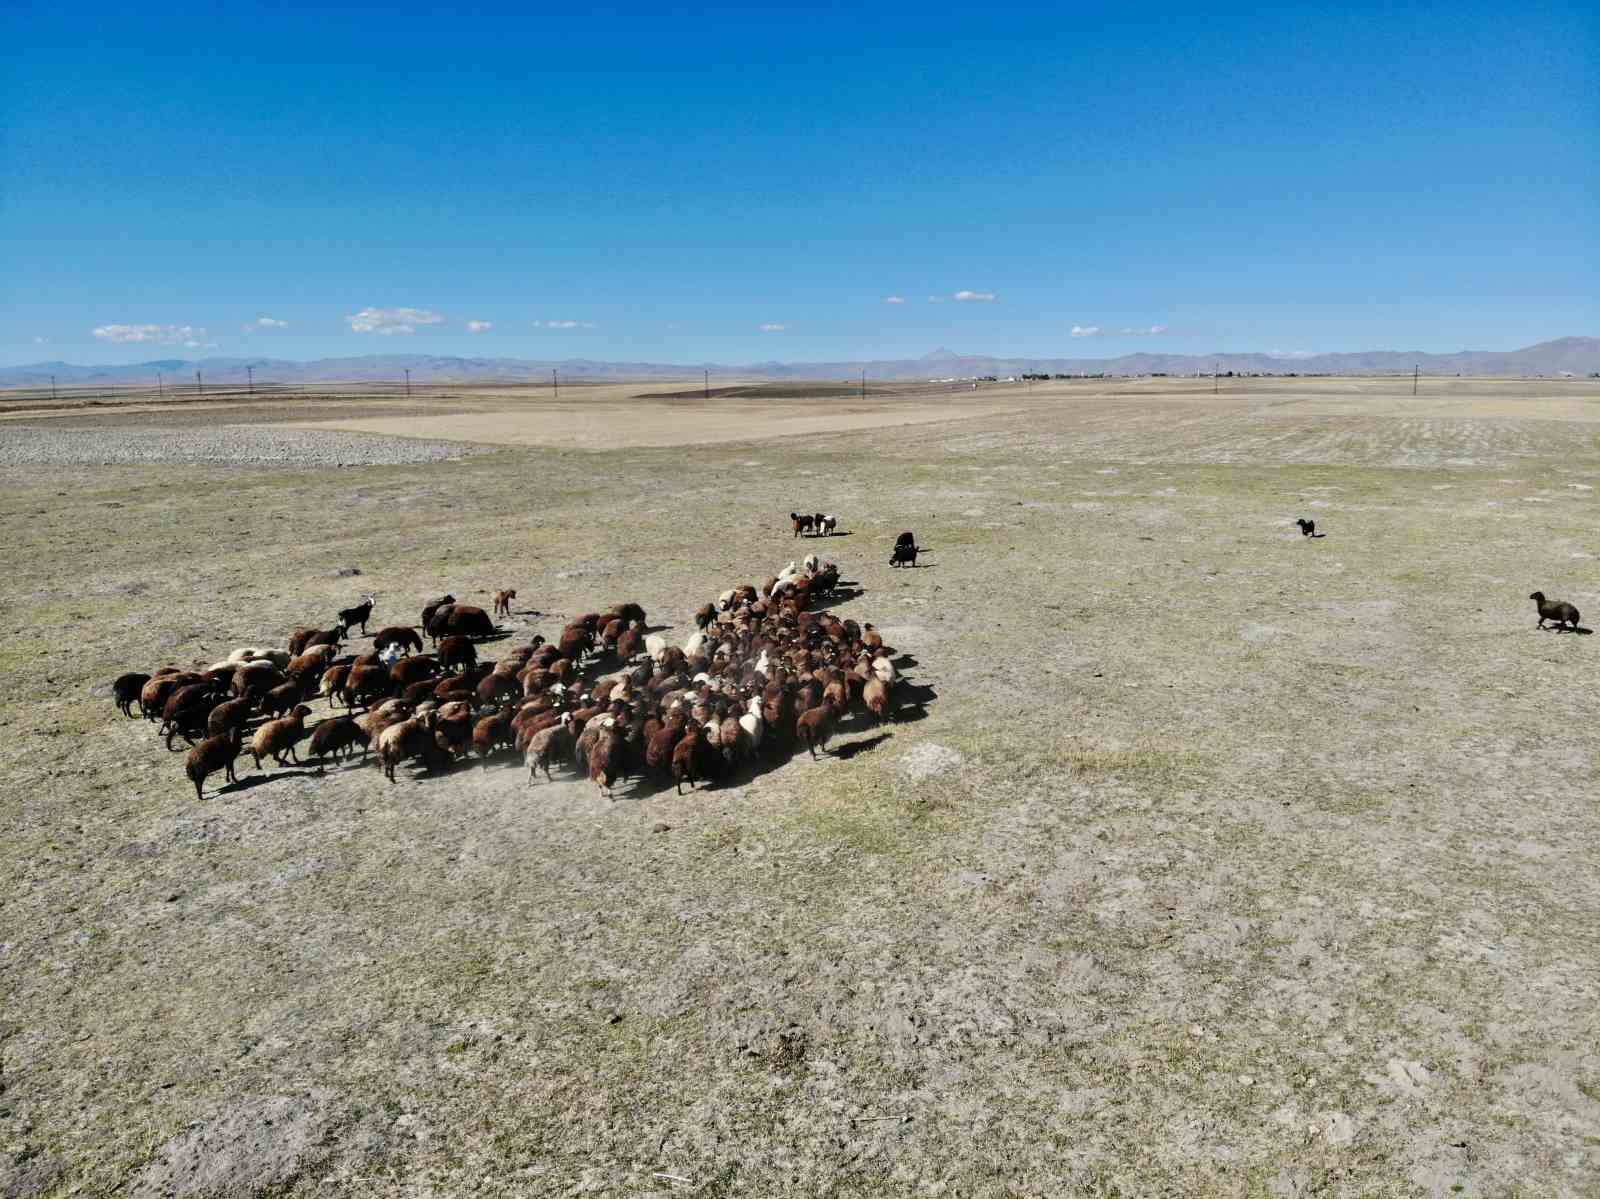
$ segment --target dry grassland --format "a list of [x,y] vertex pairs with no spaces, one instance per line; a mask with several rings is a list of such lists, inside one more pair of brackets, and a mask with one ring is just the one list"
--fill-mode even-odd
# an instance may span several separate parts
[[[29,427],[99,429],[271,421],[502,442],[507,448],[424,465],[327,469],[217,465],[2,469],[0,840],[0,1189],[6,1194],[684,1195],[1579,1195],[1600,1189],[1600,732],[1593,637],[1535,631],[1532,589],[1569,599],[1599,621],[1600,388],[1592,384],[1426,381],[1415,403],[1406,380],[1248,381],[1211,396],[1208,382],[1156,381],[859,400],[752,401],[621,401],[571,440],[570,412],[507,393],[352,398],[372,411],[343,416],[335,398],[165,413],[161,406],[27,415]],[[792,507],[836,511],[852,535],[816,544],[865,590],[840,612],[878,624],[930,698],[920,719],[844,733],[841,754],[681,797],[625,791],[611,804],[578,780],[534,787],[513,763],[386,783],[375,769],[273,770],[199,801],[150,725],[117,716],[107,684],[120,670],[211,661],[233,646],[273,641],[375,590],[378,622],[414,620],[420,599],[446,589],[473,603],[513,585],[519,638],[604,601],[636,599],[681,638],[693,607],[724,585],[758,579],[801,552],[782,519]],[[918,532],[930,569],[891,571],[886,550],[902,527]],[[1303,541],[1291,522],[1304,514],[1329,535]]]

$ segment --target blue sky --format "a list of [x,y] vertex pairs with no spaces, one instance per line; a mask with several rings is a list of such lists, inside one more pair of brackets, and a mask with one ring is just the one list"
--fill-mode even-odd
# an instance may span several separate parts
[[0,362],[113,362],[236,354],[296,358],[391,352],[718,362],[917,356],[941,345],[967,353],[1105,356],[1140,350],[1506,349],[1565,334],[1600,334],[1600,5],[989,6],[943,11],[927,5],[683,6],[218,6],[222,9],[22,2],[0,12]]

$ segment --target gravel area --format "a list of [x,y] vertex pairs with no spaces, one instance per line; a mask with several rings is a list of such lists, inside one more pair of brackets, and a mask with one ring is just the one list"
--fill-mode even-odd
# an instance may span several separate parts
[[398,465],[438,461],[488,451],[491,447],[452,442],[419,440],[343,431],[287,430],[256,426],[221,426],[195,429],[119,430],[0,425],[0,466],[109,465],[195,463],[233,463],[243,465],[284,466]]

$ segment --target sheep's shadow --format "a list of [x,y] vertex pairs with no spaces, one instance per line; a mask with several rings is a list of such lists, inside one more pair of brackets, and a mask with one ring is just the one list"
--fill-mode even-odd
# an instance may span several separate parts
[[[233,783],[222,786],[214,793],[219,797],[244,792],[286,778],[311,778],[322,777],[327,771],[319,768],[290,768],[252,773]],[[243,769],[252,769],[247,766]]]
[[500,626],[496,626],[494,634],[475,636],[470,639],[476,644],[485,644],[497,642],[509,639],[515,635],[515,631]]
[[1326,537],[1327,533],[1313,533],[1305,535],[1305,539],[1309,540],[1322,539]]
[[813,612],[827,611],[846,603],[864,594],[864,589],[847,587],[840,585],[827,598],[820,600],[814,600],[808,603],[808,610]]
[[1538,631],[1581,635],[1592,635],[1593,629],[1579,625],[1573,627],[1557,626],[1547,626],[1539,626]]
[[829,540],[844,537],[854,536],[854,530],[845,530],[843,531],[836,531],[830,534],[826,533],[810,532],[801,534],[803,539],[814,539]]
[[917,667],[919,663],[918,659],[912,654],[903,652],[890,659],[891,663],[898,669],[911,669]]
[[862,740],[846,743],[838,746],[832,751],[835,756],[844,760],[848,760],[860,754],[869,752],[875,749],[886,741],[892,738],[893,733],[889,731],[882,731]]
[[931,684],[921,683],[904,683],[897,688],[897,705],[894,711],[894,719],[896,723],[914,723],[927,718],[927,707],[937,699],[937,692]]

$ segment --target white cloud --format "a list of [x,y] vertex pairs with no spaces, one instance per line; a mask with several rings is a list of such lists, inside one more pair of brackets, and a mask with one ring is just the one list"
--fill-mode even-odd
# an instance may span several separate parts
[[903,297],[896,295],[891,295],[883,298],[883,303],[894,305],[902,305],[906,302]]
[[204,345],[206,329],[186,325],[180,326],[109,324],[95,328],[92,332],[96,338],[115,343],[134,343],[181,344],[192,347]]
[[980,301],[985,302],[995,300],[995,293],[983,293],[967,290],[962,290],[955,293],[953,297],[958,302]]
[[1118,329],[1108,329],[1097,326],[1083,326],[1073,325],[1070,335],[1075,338],[1106,336],[1153,336],[1167,333],[1170,329],[1164,325],[1153,325],[1145,327],[1125,327]]
[[767,332],[776,332],[785,331],[787,327],[784,323],[774,323],[768,322],[759,326],[760,331]]
[[284,328],[288,327],[288,322],[284,320],[273,318],[269,316],[260,316],[254,323],[256,327],[273,329]]
[[540,327],[554,329],[595,328],[595,322],[571,320],[549,320],[545,321],[535,320],[531,322],[534,327]]
[[445,318],[436,312],[412,308],[379,309],[368,307],[358,313],[345,317],[353,332],[372,333],[385,336],[414,334],[418,325],[431,325],[443,323]]
[[487,331],[492,329],[494,325],[492,321],[482,320],[470,320],[466,322],[468,330],[473,333],[478,333]]

